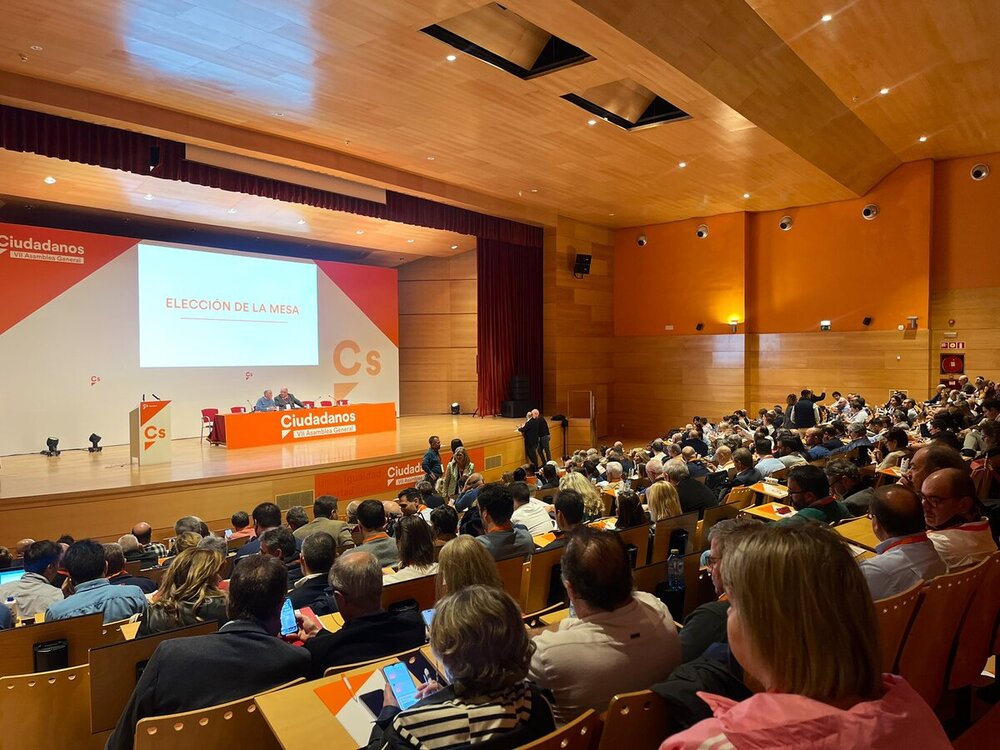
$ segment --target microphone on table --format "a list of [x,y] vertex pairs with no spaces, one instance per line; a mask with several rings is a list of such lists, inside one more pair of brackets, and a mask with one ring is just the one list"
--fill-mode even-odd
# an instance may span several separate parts
[[152,397],[156,400],[159,401],[160,399],[155,393],[151,393]]
[[252,402],[248,399],[247,398],[246,402],[250,408],[251,412],[255,410],[255,407]]
[[141,401],[144,402],[145,402],[145,395],[143,392]]

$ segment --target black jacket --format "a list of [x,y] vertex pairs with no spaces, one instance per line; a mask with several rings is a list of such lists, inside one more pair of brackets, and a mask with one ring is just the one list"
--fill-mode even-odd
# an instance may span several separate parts
[[713,601],[700,605],[687,616],[684,621],[684,626],[679,632],[682,654],[682,663],[687,663],[702,656],[706,649],[714,643],[728,643],[727,618],[730,605],[728,601]]
[[140,569],[146,569],[158,566],[159,560],[157,553],[153,550],[146,551],[139,549],[125,554],[125,558],[126,562],[140,561]]
[[292,588],[288,595],[294,608],[299,609],[303,607],[309,607],[318,617],[338,611],[337,606],[326,576],[320,575],[315,578],[311,578],[302,583],[298,588]]
[[142,674],[106,746],[106,750],[132,750],[136,723],[142,718],[196,710],[244,698],[308,675],[310,670],[310,655],[305,649],[292,646],[267,633],[261,625],[247,620],[226,623],[218,633],[167,640],[159,645]]
[[705,509],[716,506],[720,503],[714,492],[703,484],[692,477],[689,477],[680,481],[676,486],[680,501],[682,512],[697,510],[699,518],[702,518]]
[[214,620],[218,622],[220,627],[226,623],[228,618],[226,612],[227,602],[225,597],[213,597],[205,600],[195,615],[192,603],[185,602],[180,604],[177,617],[171,616],[162,605],[150,604],[143,616],[136,636],[140,638],[178,628]]
[[158,586],[155,582],[148,578],[137,576],[131,576],[126,574],[113,577],[108,581],[113,585],[131,585],[136,586],[142,590],[144,594],[151,594],[158,590]]
[[530,445],[538,443],[540,431],[539,424],[538,424],[540,420],[532,419],[528,419],[524,425],[517,429],[522,433],[525,443]]
[[306,648],[312,656],[312,677],[321,677],[328,667],[348,665],[381,658],[393,654],[423,646],[426,641],[426,629],[419,611],[405,610],[398,612],[381,611],[346,622],[338,632],[323,631],[306,642]]

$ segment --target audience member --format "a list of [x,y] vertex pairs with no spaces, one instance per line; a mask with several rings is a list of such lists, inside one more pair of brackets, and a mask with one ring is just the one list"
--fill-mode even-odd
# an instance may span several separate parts
[[584,505],[582,497],[575,490],[565,489],[558,492],[555,499],[554,507],[556,526],[556,538],[542,549],[547,550],[564,547],[568,540],[568,535],[582,524],[584,520]]
[[449,593],[454,593],[470,585],[486,585],[502,589],[503,585],[495,562],[486,549],[471,536],[461,535],[447,543],[441,550],[436,581],[436,590],[438,599]]
[[303,506],[297,506],[290,507],[286,512],[286,525],[293,533],[298,530],[304,527],[310,522],[307,514]]
[[66,599],[49,604],[45,614],[45,621],[52,621],[101,612],[105,623],[126,619],[146,610],[147,601],[141,589],[131,585],[113,586],[105,577],[107,570],[103,545],[93,540],[87,539],[72,543],[61,562],[68,574]]
[[406,515],[398,524],[396,538],[399,562],[398,572],[385,576],[383,583],[387,585],[435,574],[438,566],[434,559],[434,547],[430,528],[420,515]]
[[228,555],[228,545],[226,540],[220,536],[210,535],[201,539],[196,548],[199,549],[208,549],[219,553],[225,559]]
[[118,544],[122,547],[126,562],[134,562],[139,561],[141,570],[155,567],[159,564],[159,560],[154,550],[146,550],[136,537],[132,533],[121,536],[118,540]]
[[165,573],[160,586],[158,595],[141,617],[138,636],[142,637],[202,622],[217,621],[222,625],[227,619],[227,595],[219,589],[220,571],[224,558],[220,553],[212,550],[196,548],[183,551]]
[[330,495],[321,495],[314,500],[313,509],[313,520],[292,532],[297,539],[304,540],[317,531],[322,531],[333,537],[338,548],[342,549],[354,546],[351,534],[351,528],[349,524],[336,518],[338,498]]
[[844,503],[851,515],[860,516],[867,514],[874,492],[874,488],[867,486],[862,477],[860,468],[854,462],[841,458],[831,459],[822,469],[827,479],[831,493]]
[[581,472],[573,471],[564,475],[560,480],[559,490],[568,489],[577,491],[583,500],[585,517],[587,521],[599,519],[604,515],[604,504],[599,491]]
[[381,567],[395,567],[399,562],[396,542],[386,532],[386,513],[383,504],[376,500],[365,500],[358,506],[358,520],[363,536],[363,543],[353,550],[349,550],[347,554],[357,551],[364,551],[376,557]]
[[669,481],[677,490],[682,512],[697,511],[700,519],[706,509],[718,505],[719,501],[714,492],[705,485],[691,476],[687,465],[682,462],[668,462],[665,466],[665,473]]
[[624,529],[639,526],[649,525],[649,518],[643,508],[638,494],[629,490],[619,492],[616,498],[616,516],[615,529]]
[[784,470],[786,467],[781,461],[772,456],[772,444],[770,440],[765,438],[759,438],[754,441],[754,448],[758,458],[755,468],[765,478],[770,476],[775,472]]
[[474,505],[479,493],[485,485],[482,475],[478,473],[473,473],[467,479],[462,493],[456,500],[454,504],[455,509],[460,512],[466,511]]
[[250,524],[250,517],[247,512],[242,510],[236,512],[231,516],[232,532],[228,538],[231,541],[247,538],[252,538],[256,535],[254,529]]
[[573,533],[561,560],[563,582],[576,616],[562,620],[555,632],[544,632],[535,638],[537,649],[531,660],[529,678],[554,696],[553,711],[558,723],[565,723],[589,708],[604,711],[613,695],[643,689],[667,676],[680,662],[680,645],[675,625],[667,607],[655,597],[643,592],[633,592],[631,563],[624,544],[616,534],[583,527]]
[[997,550],[997,545],[992,535],[988,519],[983,514],[982,506],[976,496],[975,489],[967,469],[946,468],[934,472],[925,479],[921,487],[922,507],[929,538],[937,552],[950,571],[978,563]]
[[477,537],[477,541],[483,545],[496,561],[515,556],[527,556],[533,552],[534,547],[531,535],[524,528],[514,528],[510,520],[514,509],[514,503],[510,488],[499,484],[488,484],[484,488],[477,499],[485,533]]
[[903,473],[899,481],[902,486],[907,486],[915,492],[920,493],[924,481],[930,474],[942,469],[950,468],[965,472],[969,471],[968,463],[964,460],[959,452],[945,445],[932,443],[917,450],[914,455],[907,471]]
[[152,527],[146,522],[139,522],[133,527],[131,532],[143,547],[144,551],[150,551],[155,552],[158,560],[167,557],[168,553],[168,549],[164,544],[151,541],[152,533]]
[[542,476],[542,481],[538,486],[538,490],[557,489],[559,485],[559,481],[557,467],[554,463],[548,462],[542,466],[541,472]]
[[464,446],[459,446],[454,449],[453,455],[445,469],[442,491],[447,498],[457,497],[462,487],[476,470]]
[[103,545],[104,552],[107,569],[105,576],[112,585],[129,585],[138,587],[146,594],[151,594],[157,590],[157,584],[149,578],[130,575],[125,567],[125,557],[122,547],[117,543],[108,543]]
[[421,700],[409,710],[400,711],[390,687],[385,690],[382,710],[372,730],[369,748],[439,747],[474,747],[480,743],[490,747],[518,748],[547,734],[554,729],[551,709],[536,687],[525,680],[534,648],[521,622],[521,613],[512,598],[502,591],[485,586],[470,586],[439,601],[431,628],[431,646],[452,683],[443,689],[435,683],[426,683],[417,691]]
[[435,494],[433,485],[430,482],[422,481],[416,484],[415,489],[420,495],[419,501],[428,511],[446,504],[445,498],[440,495]]
[[775,455],[778,459],[786,468],[790,468],[808,463],[810,459],[808,457],[801,439],[798,435],[781,432],[777,439],[777,446]]
[[510,485],[510,490],[514,503],[514,510],[510,521],[515,525],[524,526],[532,537],[551,532],[556,526],[549,515],[548,508],[544,502],[532,498],[530,486],[524,482],[515,482]]
[[946,572],[946,566],[927,536],[921,498],[909,488],[894,484],[885,485],[874,491],[870,507],[873,533],[881,541],[876,547],[876,556],[861,562],[860,567],[875,601],[907,591],[919,581],[929,579]]
[[58,572],[62,550],[56,543],[46,540],[33,542],[24,553],[24,573],[19,580],[0,585],[0,606],[9,596],[15,596],[22,617],[31,617],[38,613],[44,613],[50,606],[64,599],[62,590],[51,584]]
[[192,532],[202,536],[202,520],[195,516],[183,516],[176,521],[174,527],[174,535],[178,537],[187,532]]
[[336,603],[329,582],[329,572],[337,555],[337,545],[334,537],[324,531],[315,531],[304,539],[300,558],[303,575],[292,587],[288,595],[295,609],[309,607],[319,617],[336,611]]
[[281,511],[278,505],[272,502],[264,502],[257,505],[252,512],[254,538],[239,549],[236,554],[236,561],[240,562],[244,557],[260,553],[262,535],[267,531],[281,526]]
[[459,519],[458,514],[454,507],[449,505],[443,505],[432,510],[430,514],[430,520],[436,559],[442,547],[457,536]]
[[754,467],[752,455],[748,449],[744,448],[739,448],[733,452],[733,460],[736,471],[736,473],[732,480],[725,485],[727,489],[722,494],[723,500],[734,487],[751,486],[759,482],[763,481],[763,476],[758,469]]
[[289,586],[293,586],[303,575],[299,559],[299,553],[296,548],[295,539],[291,531],[285,527],[280,527],[264,532],[261,537],[261,554],[278,558],[286,567]]
[[[933,712],[902,677],[881,674],[877,624],[870,593],[846,543],[833,531],[813,523],[790,527],[774,524],[738,538],[726,552],[723,576],[731,607],[728,617],[728,642],[736,659],[763,685],[763,691],[739,703],[708,693],[700,693],[713,716],[664,741],[659,750],[689,750],[751,744],[760,748],[797,747],[819,744],[889,750],[907,746],[941,750],[952,747]],[[834,592],[836,596],[816,596],[816,592]],[[775,606],[779,602],[795,602],[794,606]]]
[[661,520],[679,515],[683,512],[681,508],[679,495],[673,484],[669,482],[657,482],[647,488],[645,496],[648,506],[648,511],[651,522],[655,524]]
[[815,461],[829,456],[831,452],[823,443],[823,430],[818,427],[811,427],[806,432],[804,441],[806,448],[806,455],[810,461]]
[[[280,614],[287,587],[287,575],[279,560],[265,556],[254,556],[237,566],[230,581],[227,613],[229,621],[215,634],[166,640],[158,646],[142,674],[106,746],[106,750],[132,750],[136,723],[142,718],[190,711],[240,699],[307,676],[310,670],[310,656],[306,650],[289,645],[276,637],[280,628]],[[197,555],[212,555],[208,552],[193,551]]]
[[[419,612],[409,609],[390,613],[382,608],[383,576],[379,560],[362,545],[352,552],[338,557],[331,568],[330,582],[339,611],[344,621],[342,628],[334,633],[318,629],[313,621],[303,620],[300,636],[312,658],[312,677],[321,677],[329,667],[362,662],[376,659],[405,650],[422,646],[425,641],[425,627]],[[364,514],[363,507],[358,513]]]
[[796,525],[812,521],[824,524],[829,524],[852,516],[844,504],[830,495],[829,483],[822,469],[811,465],[797,466],[788,473],[788,501],[797,512],[793,515],[784,518],[776,523],[781,526]]
[[27,550],[36,540],[29,538],[24,538],[17,541],[15,545],[15,556],[19,559],[23,558]]

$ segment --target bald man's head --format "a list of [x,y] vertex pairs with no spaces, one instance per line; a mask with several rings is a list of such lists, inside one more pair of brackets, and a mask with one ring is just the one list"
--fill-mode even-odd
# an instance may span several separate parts
[[876,490],[869,508],[875,523],[876,535],[882,540],[894,537],[906,536],[919,533],[925,529],[925,521],[920,496],[908,488],[895,484],[882,486]]
[[923,482],[921,487],[922,505],[927,527],[933,529],[950,528],[980,518],[979,506],[974,485],[968,473],[959,469],[947,468],[932,472]]
[[136,537],[140,544],[150,544],[152,528],[147,522],[138,522],[133,528],[131,533]]

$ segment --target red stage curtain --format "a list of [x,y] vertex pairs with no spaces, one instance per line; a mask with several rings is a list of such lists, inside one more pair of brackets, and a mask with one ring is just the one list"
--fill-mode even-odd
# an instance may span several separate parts
[[529,247],[482,239],[477,244],[478,356],[478,409],[481,417],[500,413],[502,401],[508,397],[509,382],[512,376],[521,375],[529,377],[531,400],[535,406],[541,407],[542,375],[543,260],[541,246]]

